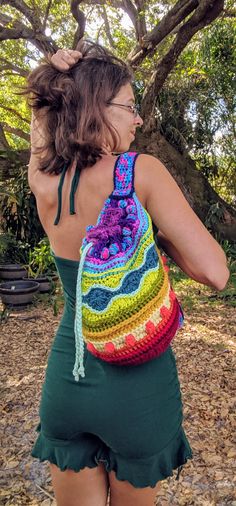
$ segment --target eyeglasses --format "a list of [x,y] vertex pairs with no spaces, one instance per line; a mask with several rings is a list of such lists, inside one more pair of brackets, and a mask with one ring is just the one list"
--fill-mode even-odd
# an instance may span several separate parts
[[135,118],[139,115],[139,106],[135,105],[126,105],[118,103],[110,102],[108,102],[107,105],[111,105],[125,108],[131,112],[132,112]]

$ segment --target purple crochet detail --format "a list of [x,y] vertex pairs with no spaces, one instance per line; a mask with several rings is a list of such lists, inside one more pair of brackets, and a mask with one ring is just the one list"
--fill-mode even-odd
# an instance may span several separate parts
[[91,242],[93,243],[92,254],[88,255],[105,261],[110,256],[120,254],[124,249],[124,243],[126,244],[125,249],[132,244],[134,238],[139,226],[139,221],[137,214],[136,206],[133,198],[127,198],[127,204],[132,206],[133,216],[127,214],[126,209],[119,206],[120,199],[114,198],[110,197],[108,205],[106,201],[104,208],[106,212],[102,211],[97,225],[87,230],[86,239],[87,243]]
[[133,152],[122,153],[118,159],[117,164],[114,171],[114,187],[113,196],[122,196],[129,195],[133,189],[134,191],[133,184],[133,169],[134,161],[137,156],[137,153]]
[[83,242],[83,246],[89,243],[94,244],[88,253],[89,258],[93,258],[93,262],[98,262],[105,261],[114,256],[123,256],[125,251],[130,248],[135,241],[136,234],[139,228],[139,222],[137,205],[133,197],[134,195],[133,181],[134,163],[137,153],[132,153],[128,152],[123,154],[118,158],[114,173],[114,189],[109,198],[105,201],[104,206],[100,214],[96,225],[87,227],[86,232],[86,237]]

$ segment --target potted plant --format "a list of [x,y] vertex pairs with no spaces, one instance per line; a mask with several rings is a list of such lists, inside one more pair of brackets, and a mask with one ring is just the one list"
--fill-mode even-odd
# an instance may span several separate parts
[[39,283],[39,293],[45,293],[52,292],[55,288],[55,283],[58,278],[58,276],[55,270],[55,266],[53,258],[51,253],[50,246],[49,242],[47,238],[43,238],[34,249],[29,251],[29,260],[27,268],[28,274],[28,280],[33,279]]
[[16,241],[15,237],[8,233],[3,233],[3,231],[0,235],[0,279],[5,280],[15,280],[24,278],[27,273],[26,269],[23,265],[27,256],[27,249],[28,245],[24,244],[20,241]]

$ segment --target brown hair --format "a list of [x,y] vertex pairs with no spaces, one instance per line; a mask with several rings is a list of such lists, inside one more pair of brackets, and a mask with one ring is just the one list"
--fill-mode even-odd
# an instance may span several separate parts
[[113,143],[113,152],[118,147],[119,134],[106,118],[105,111],[106,106],[116,95],[122,86],[132,81],[132,73],[126,64],[99,45],[88,41],[82,41],[77,48],[84,56],[72,67],[67,71],[61,72],[54,68],[50,62],[43,63],[30,73],[26,92],[29,96],[29,105],[37,112],[43,113],[45,124],[46,141],[44,146],[35,151],[45,151],[40,163],[40,170],[50,173],[60,173],[65,165],[75,160],[79,171],[84,167],[93,165],[103,154],[102,144],[109,133]]

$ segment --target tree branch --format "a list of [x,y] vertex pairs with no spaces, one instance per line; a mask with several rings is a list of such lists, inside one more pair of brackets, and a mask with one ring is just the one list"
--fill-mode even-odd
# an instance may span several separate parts
[[144,36],[140,44],[135,47],[128,57],[128,62],[133,66],[138,66],[143,60],[147,55],[153,55],[155,51],[157,45],[177,26],[198,6],[200,0],[179,0],[173,7],[155,27],[150,33]]
[[112,48],[116,48],[116,45],[113,38],[111,33],[110,26],[108,19],[106,10],[104,4],[99,10],[100,13],[104,21],[104,30],[108,39],[109,43]]
[[3,29],[0,25],[0,40],[15,39],[26,39],[38,48],[45,56],[49,53],[55,53],[59,49],[55,42],[50,38],[47,37],[43,34],[37,33],[39,34],[35,35],[34,31],[30,29],[23,28],[18,30],[8,29],[7,28]]
[[145,1],[143,0],[134,0],[135,6],[136,4],[137,9],[143,9],[145,5]]
[[35,11],[28,6],[23,0],[2,0],[1,3],[7,5],[9,5],[14,8],[25,16],[31,24],[33,26],[38,25],[37,21],[39,21],[39,22],[41,26],[41,23],[37,18],[35,15]]
[[222,17],[235,18],[236,16],[236,9],[224,9],[222,15],[224,16]]
[[[7,24],[12,22],[13,20],[12,18],[4,13],[1,13],[0,11],[0,22],[5,26]],[[0,0],[1,1],[3,0]]]
[[[19,32],[23,34],[23,38],[25,38],[26,34],[28,36],[33,33],[32,29],[24,25],[21,21],[14,19],[11,17],[3,13],[0,13],[0,22],[2,26],[0,26],[0,34],[4,33],[4,29],[7,33],[10,33]],[[0,40],[5,40],[3,37]],[[11,28],[8,28],[10,24]],[[11,37],[9,38],[13,38],[15,37]]]
[[5,135],[2,123],[0,123],[0,150],[2,150],[9,149],[10,147]]
[[131,0],[124,0],[121,2],[121,6],[123,10],[127,13],[131,20],[134,26],[136,25],[137,11],[136,7],[133,4]]
[[19,26],[15,29],[5,28],[0,26],[0,42],[1,40],[14,39],[19,39],[19,38],[32,40],[31,39],[33,38],[34,34],[33,30],[27,28],[22,25],[21,26],[17,25]]
[[191,17],[186,23],[182,25],[175,40],[167,54],[162,59],[159,63],[156,70],[153,74],[143,95],[142,108],[141,114],[146,120],[147,124],[146,128],[149,129],[151,126],[148,120],[152,115],[155,104],[155,99],[170,72],[174,67],[179,56],[191,39],[197,32],[217,18],[222,11],[224,4],[224,0],[200,0],[199,6]]
[[103,27],[104,29],[103,25],[104,24],[100,25],[96,33],[95,42],[98,43],[99,43],[99,42],[100,32],[101,34]]
[[82,0],[71,0],[71,12],[78,24],[78,26],[74,36],[73,47],[75,49],[79,41],[84,35],[85,30],[86,20],[84,13],[79,9],[79,6],[82,2]]
[[[33,44],[45,55],[56,52],[58,48],[57,44],[53,41],[51,37],[47,37],[44,32],[40,29],[33,29],[24,25],[21,21],[15,20],[9,16],[8,16],[0,12],[0,22],[4,26],[0,26],[0,40],[14,39],[18,39],[20,38],[29,40]],[[11,28],[7,28],[10,23]]]
[[[111,6],[111,2],[107,0],[85,0],[83,3],[87,5],[106,5]],[[112,2],[112,6],[116,8],[123,8],[123,2],[120,0],[115,0]]]
[[142,0],[135,0],[135,2],[137,9],[137,31],[139,35],[138,38],[139,43],[141,44],[144,37],[146,36],[147,32],[146,22],[145,15],[145,2]]
[[52,4],[52,0],[49,0],[47,5],[45,14],[44,19],[42,25],[44,31],[45,31],[48,18],[50,10]]
[[114,7],[118,9],[121,9],[126,12],[131,20],[133,25],[134,25],[137,41],[141,42],[142,38],[146,33],[146,25],[144,16],[140,14],[142,10],[140,7],[139,11],[132,2],[131,0],[116,0],[111,3],[110,1],[106,0],[85,0],[84,3],[88,5],[99,5],[104,6],[106,5]]
[[12,113],[16,116],[21,120],[25,122],[30,125],[30,120],[28,118],[24,118],[20,113],[13,108],[0,104],[0,109],[2,109],[8,111]]
[[23,77],[25,77],[28,75],[28,71],[25,70],[10,62],[4,58],[0,57],[0,65],[2,61],[3,65],[0,67],[0,71],[9,70],[11,70]]
[[131,20],[135,28],[136,38],[140,45],[141,45],[143,37],[147,34],[145,17],[143,11],[143,4],[141,8],[142,1],[141,3],[140,1],[140,6],[135,7],[131,0],[123,0],[121,3],[121,8],[127,13]]
[[5,132],[11,133],[19,137],[24,139],[29,142],[30,142],[30,134],[27,133],[22,130],[22,129],[14,127],[9,126],[7,123],[3,122],[2,123],[2,127],[3,127]]

